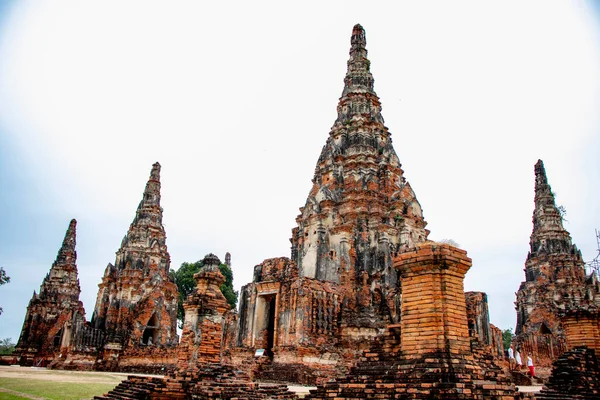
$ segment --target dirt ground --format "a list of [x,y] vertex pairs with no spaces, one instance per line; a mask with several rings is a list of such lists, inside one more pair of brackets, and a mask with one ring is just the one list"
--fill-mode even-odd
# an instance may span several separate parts
[[[59,382],[112,384],[116,385],[130,375],[159,376],[161,375],[150,375],[127,373],[105,372],[77,371],[72,371],[50,370],[45,368],[12,366],[0,366],[0,378],[33,378],[39,380],[45,380]],[[308,393],[310,387],[298,386],[289,386],[290,390],[295,392],[301,396]]]
[[0,377],[5,378],[30,378],[34,377],[35,379],[61,382],[84,383],[116,384],[127,378],[130,374],[124,373],[102,372],[78,371],[71,371],[49,370],[45,368],[10,366],[0,366]]
[[[117,384],[128,377],[131,373],[100,372],[80,371],[71,371],[49,370],[45,368],[10,366],[0,366],[0,377],[5,378],[29,378],[33,377],[36,379],[61,382],[88,383]],[[311,387],[297,386],[289,386],[290,390],[295,392],[301,396],[306,395]],[[518,388],[523,392],[538,392],[542,386],[522,386]],[[138,376],[144,374],[134,374]]]

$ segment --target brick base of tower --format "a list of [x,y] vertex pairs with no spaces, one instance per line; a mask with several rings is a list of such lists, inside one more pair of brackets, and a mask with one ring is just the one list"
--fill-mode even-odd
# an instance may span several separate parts
[[345,377],[320,386],[307,398],[316,399],[342,398],[347,399],[374,399],[378,398],[419,399],[441,398],[446,399],[511,399],[520,398],[509,378],[494,362],[491,355],[472,346],[469,338],[463,280],[472,263],[464,251],[448,245],[427,243],[394,258],[394,266],[401,274],[403,295],[401,324],[389,326],[387,334],[377,340],[372,348],[364,353],[358,365]]

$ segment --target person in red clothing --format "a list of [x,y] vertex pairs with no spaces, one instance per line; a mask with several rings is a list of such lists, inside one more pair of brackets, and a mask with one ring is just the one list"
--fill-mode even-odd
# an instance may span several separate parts
[[527,365],[529,369],[531,377],[534,378],[535,378],[535,374],[533,362],[531,356],[531,354],[528,354],[527,357]]

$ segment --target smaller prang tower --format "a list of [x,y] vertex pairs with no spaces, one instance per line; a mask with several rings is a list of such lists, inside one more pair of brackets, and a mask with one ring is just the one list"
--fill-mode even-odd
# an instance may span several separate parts
[[521,354],[531,352],[538,365],[548,365],[566,350],[565,336],[559,315],[567,308],[584,300],[595,302],[600,301],[598,284],[594,276],[586,277],[583,259],[580,250],[572,242],[569,232],[564,229],[561,214],[555,203],[554,195],[548,182],[543,162],[539,159],[535,166],[535,207],[533,215],[533,229],[530,239],[530,250],[525,263],[525,282],[522,282],[516,296],[517,325],[516,330],[516,344],[521,347]]
[[20,358],[21,365],[39,365],[43,366],[60,352],[61,347],[68,346],[70,338],[69,323],[77,318],[85,319],[85,313],[82,302],[78,299],[81,292],[76,262],[77,256],[75,249],[76,243],[76,220],[72,218],[55,261],[41,284],[39,294],[34,291],[28,306],[21,334],[16,349],[16,353]]
[[176,286],[169,277],[170,256],[167,250],[165,229],[162,223],[162,209],[160,205],[160,165],[157,161],[153,166],[134,219],[116,254],[115,264],[108,264],[100,286],[92,320],[93,327],[105,331],[110,348],[161,346],[175,347],[178,341],[176,327],[178,292]]

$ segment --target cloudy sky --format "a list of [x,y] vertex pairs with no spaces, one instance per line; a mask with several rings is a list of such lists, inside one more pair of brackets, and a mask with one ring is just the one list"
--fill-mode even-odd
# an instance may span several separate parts
[[236,286],[250,282],[254,265],[269,257],[289,256],[291,229],[308,193],[316,162],[336,115],[336,104],[341,94],[353,24],[361,23],[365,28],[375,86],[403,168],[423,208],[432,239],[452,238],[474,259],[465,281],[466,289],[488,292],[491,322],[502,328],[514,327],[516,320],[513,302],[524,273],[533,207],[533,165],[542,158],[558,203],[567,209],[565,225],[588,261],[596,255],[595,227],[600,229],[600,113],[600,7],[597,2],[520,1],[386,2],[249,2],[147,1],[45,2],[0,0],[0,264],[13,279],[0,289],[0,337],[18,339],[27,304],[53,262],[71,217],[78,220],[77,247],[82,299],[90,319],[99,281],[133,218],[153,161],[162,163],[162,205],[173,269],[213,252],[222,258],[231,251]]

